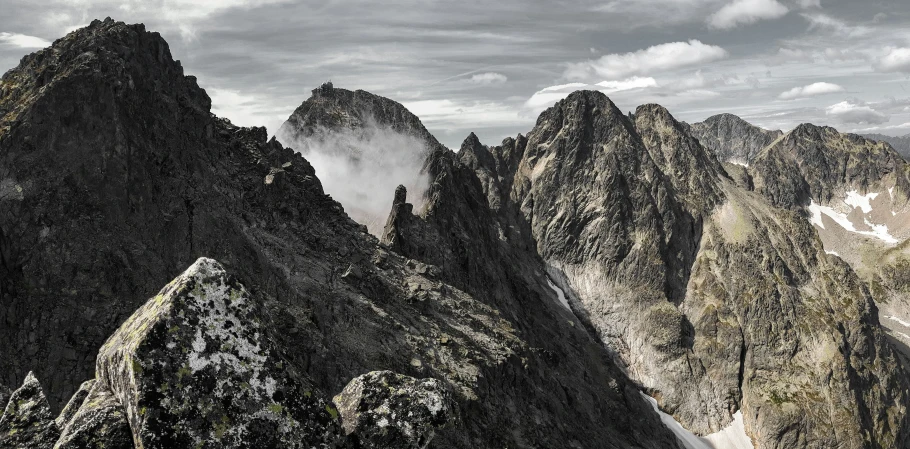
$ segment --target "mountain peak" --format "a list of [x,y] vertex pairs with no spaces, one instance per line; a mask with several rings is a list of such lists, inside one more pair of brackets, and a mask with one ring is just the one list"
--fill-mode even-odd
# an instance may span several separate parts
[[429,132],[421,122],[419,118],[398,102],[363,90],[353,91],[333,86],[333,82],[329,81],[312,90],[312,96],[303,102],[289,117],[276,134],[291,141],[326,131],[355,130],[377,126],[391,129],[425,141],[432,148],[443,146]]
[[783,132],[767,130],[754,125],[733,114],[725,113],[712,116],[702,122],[688,125],[688,132],[698,139],[703,146],[713,152],[721,162],[749,165],[758,157],[762,150],[784,134]]

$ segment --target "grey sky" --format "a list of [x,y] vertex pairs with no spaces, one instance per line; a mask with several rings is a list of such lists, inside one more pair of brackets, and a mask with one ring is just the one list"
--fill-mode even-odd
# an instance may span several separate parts
[[172,53],[212,96],[216,113],[242,125],[266,125],[272,133],[315,86],[330,78],[339,88],[363,89],[398,100],[415,112],[441,141],[454,148],[473,130],[489,145],[531,129],[540,110],[577,88],[601,88],[625,111],[650,101],[665,105],[680,120],[697,121],[719,112],[731,112],[763,127],[789,129],[802,122],[829,124],[846,131],[872,131],[895,135],[910,134],[910,5],[904,0],[715,0],[437,1],[431,0],[361,1],[209,0],[60,0],[56,1],[0,0],[0,71],[12,68],[24,54],[95,18],[111,17],[128,22],[141,22],[170,41]]

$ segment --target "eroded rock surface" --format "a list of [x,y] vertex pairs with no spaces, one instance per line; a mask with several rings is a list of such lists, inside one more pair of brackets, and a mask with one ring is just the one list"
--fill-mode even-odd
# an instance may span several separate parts
[[369,448],[388,448],[417,449],[426,447],[434,437],[436,428],[445,426],[456,414],[456,405],[449,391],[436,379],[416,379],[387,371],[378,371],[359,376],[351,381],[334,399],[341,417],[342,427],[353,443]]

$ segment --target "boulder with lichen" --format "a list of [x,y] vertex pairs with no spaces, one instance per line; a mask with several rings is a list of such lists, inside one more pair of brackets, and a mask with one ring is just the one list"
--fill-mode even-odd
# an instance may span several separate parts
[[329,447],[339,442],[336,410],[318,395],[304,378],[293,370],[274,349],[257,302],[247,290],[215,260],[201,258],[131,316],[100,350],[97,362],[97,374],[123,406],[137,447],[148,448],[209,448],[270,447],[293,448]]
[[52,448],[59,434],[51,409],[39,382],[33,373],[29,373],[21,387],[13,392],[0,420],[0,448],[21,448],[48,449]]
[[425,448],[432,439],[437,428],[445,426],[455,415],[455,403],[450,392],[436,379],[417,379],[387,371],[376,371],[354,378],[334,400],[341,416],[342,427],[354,444],[369,448]]

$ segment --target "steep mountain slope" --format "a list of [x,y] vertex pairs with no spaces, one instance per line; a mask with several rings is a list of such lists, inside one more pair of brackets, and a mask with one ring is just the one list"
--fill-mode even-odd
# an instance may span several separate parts
[[781,131],[772,131],[759,128],[732,114],[720,114],[708,118],[705,121],[688,125],[687,132],[698,139],[705,148],[713,152],[721,162],[743,165],[749,165],[764,148],[783,135]]
[[863,137],[873,140],[885,142],[889,144],[905,159],[910,160],[910,134],[902,136],[890,136],[879,134],[864,134]]
[[817,230],[827,253],[843,259],[866,281],[876,301],[881,322],[888,329],[891,342],[906,354],[910,354],[910,328],[905,323],[910,322],[910,300],[901,280],[901,272],[910,260],[906,250],[910,227],[910,166],[889,144],[875,141],[856,135],[839,133],[833,128],[804,124],[795,129],[766,149],[747,171],[757,191],[781,206],[801,211]]
[[[135,442],[143,407],[127,401],[130,389],[111,380],[139,376],[136,365],[99,362],[129,349],[108,346],[95,366],[99,348],[154,293],[202,255],[217,260],[249,289],[270,329],[270,344],[288,370],[299,372],[325,397],[340,391],[354,378],[379,368],[418,378],[436,378],[453,391],[460,413],[450,428],[439,431],[432,443],[436,447],[675,447],[675,441],[604,348],[561,308],[540,267],[534,282],[508,277],[511,271],[493,273],[482,279],[504,289],[496,294],[470,289],[463,272],[410,260],[383,247],[328,197],[308,160],[274,140],[267,141],[264,128],[239,128],[210,114],[210,99],[171,57],[165,40],[142,27],[104,20],[69,34],[49,48],[31,55],[0,80],[0,288],[0,375],[5,385],[19,385],[30,369],[43,381],[51,407],[58,410],[84,381],[98,377],[94,385],[82,393],[98,399],[97,407],[78,412],[79,422],[116,432],[127,414]],[[210,379],[195,383],[179,382],[178,387],[218,385]],[[108,365],[137,376],[108,376]],[[168,374],[180,379],[187,374],[175,363]],[[450,161],[454,154],[441,148],[432,153]],[[164,390],[159,383],[134,383]],[[420,131],[419,121],[405,132]],[[142,367],[151,359],[135,358]]]
[[[565,293],[568,306],[592,335],[596,335],[636,379],[683,425],[702,434],[717,431],[729,424],[735,411],[742,410],[746,429],[759,448],[902,447],[908,445],[907,379],[880,329],[869,294],[847,265],[826,254],[807,220],[795,213],[770,206],[765,199],[736,185],[717,161],[664,109],[656,105],[641,106],[630,119],[599,92],[576,92],[543,113],[528,136],[505,140],[502,146],[485,147],[470,135],[454,161],[444,156],[431,161],[434,179],[426,212],[414,217],[405,203],[396,206],[386,228],[385,241],[404,254],[443,266],[462,267],[463,276],[452,280],[469,288],[476,271],[489,272],[491,264],[471,265],[469,254],[482,254],[482,259],[507,256],[512,270],[525,273],[521,263],[541,256],[551,281]],[[474,179],[464,172],[464,166],[474,170]]]

